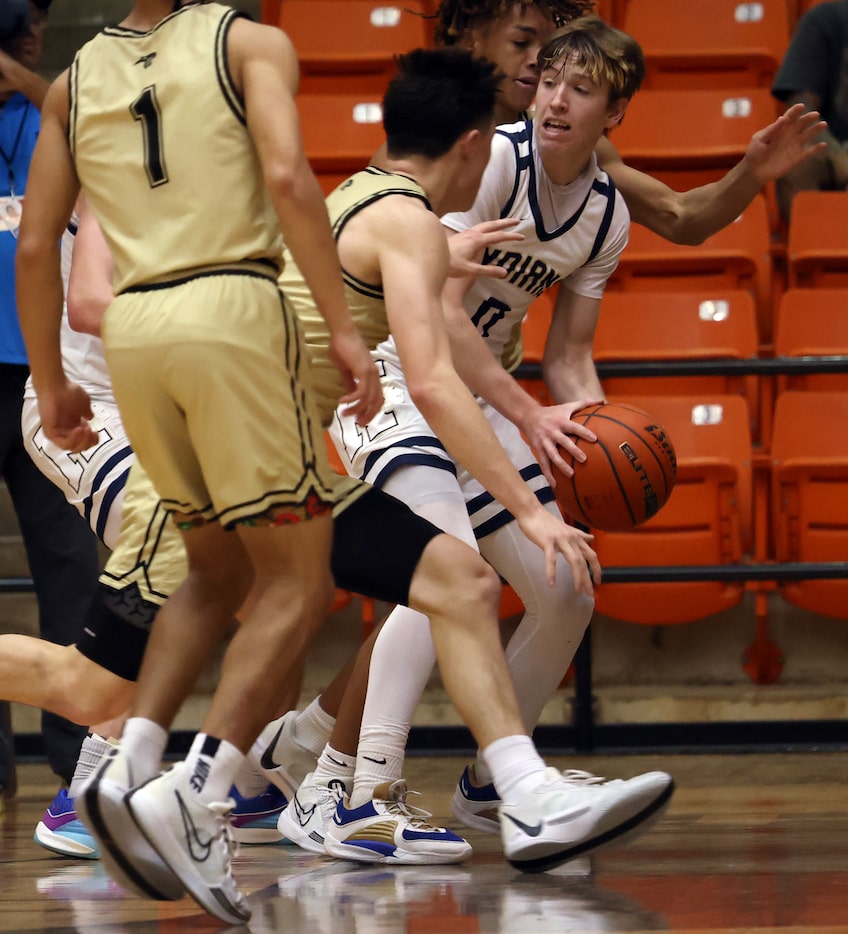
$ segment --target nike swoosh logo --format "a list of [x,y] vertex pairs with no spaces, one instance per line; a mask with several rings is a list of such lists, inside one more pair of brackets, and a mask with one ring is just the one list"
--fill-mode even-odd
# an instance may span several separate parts
[[278,764],[272,759],[271,750],[275,748],[279,740],[283,730],[283,724],[278,731],[272,740],[263,752],[260,758],[260,765],[263,769],[271,771],[278,768]]
[[197,862],[205,862],[209,857],[214,837],[205,841],[201,840],[196,826],[182,797],[179,792],[175,791],[175,795],[183,822],[190,855]]
[[338,761],[339,760],[334,759],[331,755],[327,754],[327,758],[333,763],[342,768],[346,768],[346,763]]
[[507,813],[502,816],[508,817],[507,818],[528,836],[535,837],[540,834],[543,826],[542,822],[535,826],[531,826]]
[[305,809],[300,803],[296,792],[293,800],[296,814],[299,822],[302,827],[306,826],[316,809],[317,805],[313,804],[309,809]]
[[380,758],[376,758],[365,755],[363,755],[363,758],[376,764],[383,765],[387,764],[387,759],[384,757]]

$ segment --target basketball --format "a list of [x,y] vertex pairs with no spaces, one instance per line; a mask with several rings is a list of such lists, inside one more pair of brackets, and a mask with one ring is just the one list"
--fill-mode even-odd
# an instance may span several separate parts
[[561,509],[569,518],[594,529],[605,531],[626,531],[641,525],[658,512],[670,495],[676,479],[676,458],[672,442],[663,428],[647,412],[622,404],[599,404],[580,409],[571,418],[595,432],[598,440],[594,444],[577,438],[577,445],[586,455],[585,463],[574,462],[572,455],[564,458],[574,469],[573,477],[567,477],[553,467],[557,483],[555,493]]

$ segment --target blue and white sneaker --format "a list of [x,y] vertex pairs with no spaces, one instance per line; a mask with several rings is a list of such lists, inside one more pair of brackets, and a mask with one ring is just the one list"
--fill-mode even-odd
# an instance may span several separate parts
[[95,839],[77,816],[74,800],[69,794],[67,789],[61,788],[37,825],[33,838],[36,843],[48,850],[63,856],[95,860],[101,858]]
[[278,829],[278,821],[288,802],[286,796],[277,787],[269,783],[266,789],[258,796],[246,798],[239,793],[236,786],[232,786],[230,794],[236,804],[230,815],[230,821],[235,841],[240,844],[266,844],[289,843]]
[[325,851],[332,856],[362,862],[392,864],[447,864],[460,862],[471,856],[472,849],[468,842],[451,831],[431,825],[427,819],[432,815],[406,803],[407,789],[406,782],[401,779],[390,783],[386,782],[376,787],[371,801],[355,809],[349,809],[345,800],[339,802],[334,816],[327,826],[324,841]]
[[501,801],[493,783],[479,785],[475,783],[476,777],[473,764],[465,767],[453,797],[451,806],[453,815],[466,826],[486,833],[500,833],[499,809]]

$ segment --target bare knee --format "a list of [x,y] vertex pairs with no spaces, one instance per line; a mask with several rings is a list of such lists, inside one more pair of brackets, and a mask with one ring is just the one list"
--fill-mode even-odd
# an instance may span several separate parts
[[51,707],[56,712],[74,722],[86,726],[118,717],[128,709],[134,689],[134,684],[103,668],[79,652],[75,646],[69,646],[61,675],[56,681]]
[[457,622],[478,624],[487,621],[496,624],[501,587],[498,575],[486,561],[470,547],[449,535],[442,535],[430,541],[416,570],[410,590],[410,606],[428,615],[433,620],[438,617],[448,617]]

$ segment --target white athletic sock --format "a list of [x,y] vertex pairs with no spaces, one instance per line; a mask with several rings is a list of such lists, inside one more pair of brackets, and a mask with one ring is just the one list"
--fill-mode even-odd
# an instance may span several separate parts
[[226,801],[229,797],[230,790],[245,760],[244,754],[232,744],[203,733],[197,733],[185,761],[190,776],[189,784],[203,803],[208,804]]
[[335,750],[328,742],[320,755],[313,776],[314,783],[328,787],[332,785],[338,788],[339,782],[344,793],[349,793],[353,787],[356,758]]
[[255,797],[263,793],[268,786],[268,778],[258,770],[252,758],[247,756],[233,782],[242,797],[249,798]]
[[133,782],[136,787],[159,774],[162,760],[168,739],[168,731],[154,721],[140,717],[131,717],[126,721],[121,737],[120,746],[129,763]]
[[535,747],[531,738],[525,735],[516,735],[502,738],[491,743],[482,750],[482,754],[491,772],[496,789],[502,802],[509,803],[517,793],[536,787],[544,777],[546,766]]
[[[351,804],[358,807],[372,798],[374,787],[383,782],[402,778],[405,748],[413,714],[431,674],[436,658],[427,616],[405,607],[397,606],[385,621],[375,641],[370,664],[368,686],[358,747],[356,775]],[[473,535],[462,495],[452,475],[437,469],[430,472],[427,485],[422,486],[419,472],[402,468],[392,474],[384,486],[385,491],[410,505],[414,512],[475,547]]]
[[102,759],[112,747],[108,740],[96,734],[88,734],[83,741],[68,793],[72,799],[78,795],[83,783],[94,770]]
[[320,696],[312,701],[304,710],[297,715],[294,730],[294,736],[299,745],[310,751],[316,757],[320,756],[324,748],[329,742],[336,719],[320,706]]
[[385,742],[386,734],[382,731],[381,736],[382,742],[377,742],[361,735],[356,761],[356,771],[353,791],[350,797],[350,806],[353,808],[361,806],[373,798],[374,788],[385,782],[392,782],[402,777],[406,740],[407,734],[398,737],[396,742],[389,744]]

